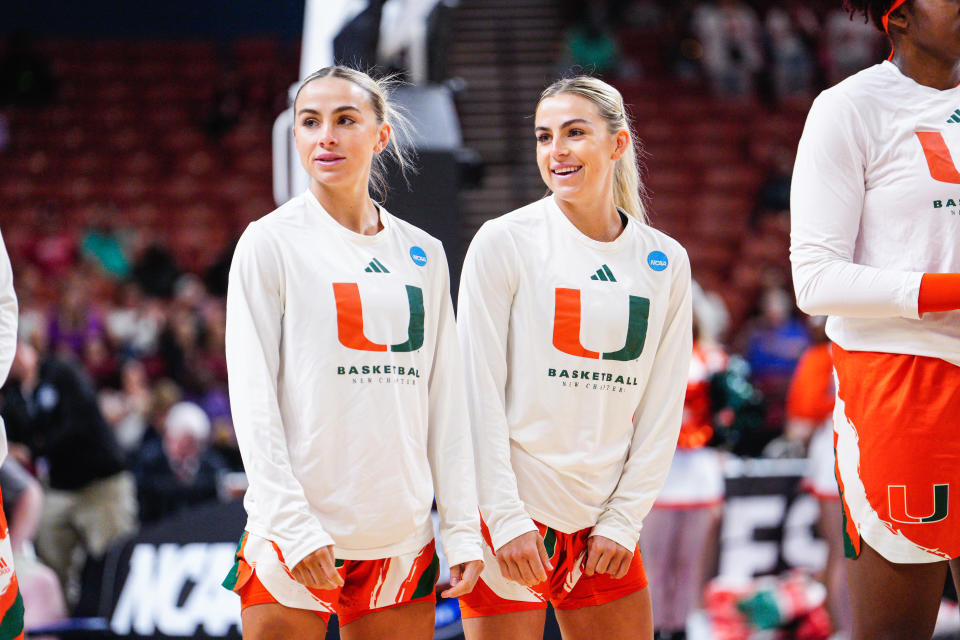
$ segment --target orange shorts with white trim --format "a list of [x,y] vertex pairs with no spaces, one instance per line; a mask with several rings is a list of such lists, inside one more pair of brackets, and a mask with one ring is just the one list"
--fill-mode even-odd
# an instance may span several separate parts
[[582,572],[585,567],[587,543],[592,528],[588,528],[569,534],[558,532],[540,523],[535,523],[540,533],[554,569],[542,583],[529,587],[510,580],[501,573],[493,551],[487,526],[482,522],[482,531],[484,538],[484,571],[472,592],[458,598],[463,618],[479,617],[513,612],[546,609],[549,603],[556,609],[574,609],[605,604],[642,590],[648,585],[639,548],[635,550],[628,574],[619,580],[605,574],[586,575]]
[[847,351],[835,346],[833,352],[838,394],[835,412],[836,473],[843,503],[846,556],[859,556],[862,540],[888,560],[895,563],[920,563],[940,561],[960,557],[960,367],[937,358],[898,354]]
[[279,604],[293,608],[313,610],[327,622],[335,612],[342,627],[372,612],[421,601],[434,602],[436,581],[439,575],[439,559],[436,554],[433,540],[416,552],[384,559],[368,560],[336,560],[335,565],[345,584],[341,587],[327,590],[309,588],[296,581],[283,559],[282,553],[275,543],[245,531],[241,536],[237,551],[235,564],[223,582],[224,587],[238,593],[241,599],[241,610],[257,604]]

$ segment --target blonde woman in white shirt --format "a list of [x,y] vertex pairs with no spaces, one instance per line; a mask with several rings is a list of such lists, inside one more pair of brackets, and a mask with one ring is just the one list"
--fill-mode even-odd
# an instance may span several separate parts
[[342,67],[327,67],[306,78],[294,102],[296,148],[311,180],[308,190],[246,228],[232,261],[227,304],[227,356],[232,412],[250,487],[244,499],[248,517],[234,567],[223,584],[240,594],[244,635],[248,638],[323,638],[331,613],[337,613],[343,638],[432,638],[438,561],[434,550],[431,505],[436,494],[443,547],[451,566],[450,598],[470,591],[483,565],[472,456],[446,260],[440,241],[389,214],[368,193],[384,186],[381,153],[393,153],[403,165],[404,157],[390,141],[395,116],[384,86],[363,73]]
[[467,371],[470,408],[479,478],[480,511],[485,525],[485,570],[474,591],[460,600],[467,640],[542,637],[546,607],[552,604],[566,640],[652,638],[651,602],[637,544],[640,528],[666,478],[677,441],[691,353],[692,333],[690,268],[686,252],[677,242],[646,225],[634,143],[622,98],[615,88],[597,79],[583,76],[558,81],[545,90],[537,107],[533,131],[541,175],[552,195],[483,225],[470,245],[461,279],[458,326]]

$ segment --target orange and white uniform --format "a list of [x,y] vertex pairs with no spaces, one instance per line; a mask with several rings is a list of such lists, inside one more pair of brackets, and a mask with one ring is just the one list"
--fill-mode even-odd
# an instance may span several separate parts
[[[13,563],[13,555],[7,523],[2,508],[2,496],[0,496],[0,640],[13,640],[23,638],[24,628],[23,624],[24,612],[23,603]],[[2,237],[0,235],[0,387],[6,379],[15,355],[17,344],[18,307],[14,289],[12,270]],[[0,464],[7,457],[7,441],[3,421],[0,417]]]
[[[436,495],[443,549],[452,566],[483,557],[463,376],[450,297],[448,267],[440,241],[380,209],[381,231],[372,237],[355,233],[335,222],[309,190],[249,226],[241,238],[232,262],[228,292],[226,349],[233,419],[250,486],[243,501],[249,517],[241,556],[277,600],[286,606],[323,610],[314,597],[296,585],[279,586],[305,555],[330,544],[338,561],[398,559],[393,566],[421,555],[434,538],[430,507]],[[231,574],[240,579],[227,586],[241,590],[244,571]],[[386,599],[372,598],[371,608],[385,606]],[[395,572],[378,578],[404,581]]]
[[[627,216],[624,230],[613,242],[598,242],[582,234],[566,217],[551,196],[483,224],[470,245],[463,269],[458,310],[458,328],[466,367],[468,397],[479,481],[480,511],[489,533],[484,572],[475,594],[490,591],[522,608],[545,606],[551,594],[505,583],[492,552],[524,532],[549,529],[565,539],[557,548],[576,549],[562,578],[575,591],[581,551],[588,535],[602,535],[629,549],[635,549],[643,519],[662,487],[678,439],[692,340],[690,265],[686,253],[675,240]],[[466,615],[496,612],[471,594],[460,600]],[[600,604],[604,596],[589,592],[567,605]]]
[[[837,376],[837,401],[834,413],[838,478],[847,519],[848,553],[858,553],[861,538],[890,561],[906,563],[930,562],[960,555],[960,440],[955,433],[958,413],[956,391],[960,383],[960,311],[919,315],[918,296],[923,273],[960,273],[960,174],[953,158],[960,159],[960,89],[940,91],[917,84],[888,61],[860,72],[821,94],[811,109],[797,154],[792,187],[791,259],[798,304],[806,313],[829,316],[825,330],[834,343],[834,366]],[[932,390],[919,386],[937,380]]]

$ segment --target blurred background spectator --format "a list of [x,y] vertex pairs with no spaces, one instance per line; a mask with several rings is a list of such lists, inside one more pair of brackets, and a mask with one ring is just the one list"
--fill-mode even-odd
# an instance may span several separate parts
[[78,576],[85,554],[102,554],[109,545],[136,528],[136,504],[135,485],[115,436],[103,418],[90,379],[70,360],[48,353],[42,360],[33,346],[20,342],[3,398],[3,415],[10,442],[25,445],[16,455],[24,456],[29,451],[28,462],[34,466],[47,487],[36,542],[38,556],[56,572],[68,601],[78,598]]
[[209,447],[211,432],[210,421],[203,409],[191,402],[181,402],[170,408],[164,420],[162,438],[148,440],[139,450],[134,461],[138,490],[141,522],[147,524],[176,513],[186,507],[216,500],[218,496],[218,483],[222,474],[226,473],[227,466],[218,453]]

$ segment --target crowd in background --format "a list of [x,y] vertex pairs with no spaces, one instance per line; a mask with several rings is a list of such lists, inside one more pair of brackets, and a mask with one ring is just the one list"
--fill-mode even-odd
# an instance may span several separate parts
[[667,39],[657,39],[656,63],[667,67],[680,79],[691,83],[705,80],[717,95],[743,99],[756,95],[770,103],[794,99],[804,99],[877,61],[886,43],[876,29],[861,18],[854,19],[836,3],[815,3],[792,0],[782,3],[769,3],[761,10],[742,0],[686,0],[669,4],[652,0],[608,0],[584,1],[569,0],[563,4],[568,25],[565,41],[566,62],[614,78],[632,79],[644,75],[643,62],[621,55],[623,40],[647,39],[653,34],[671,34]]

